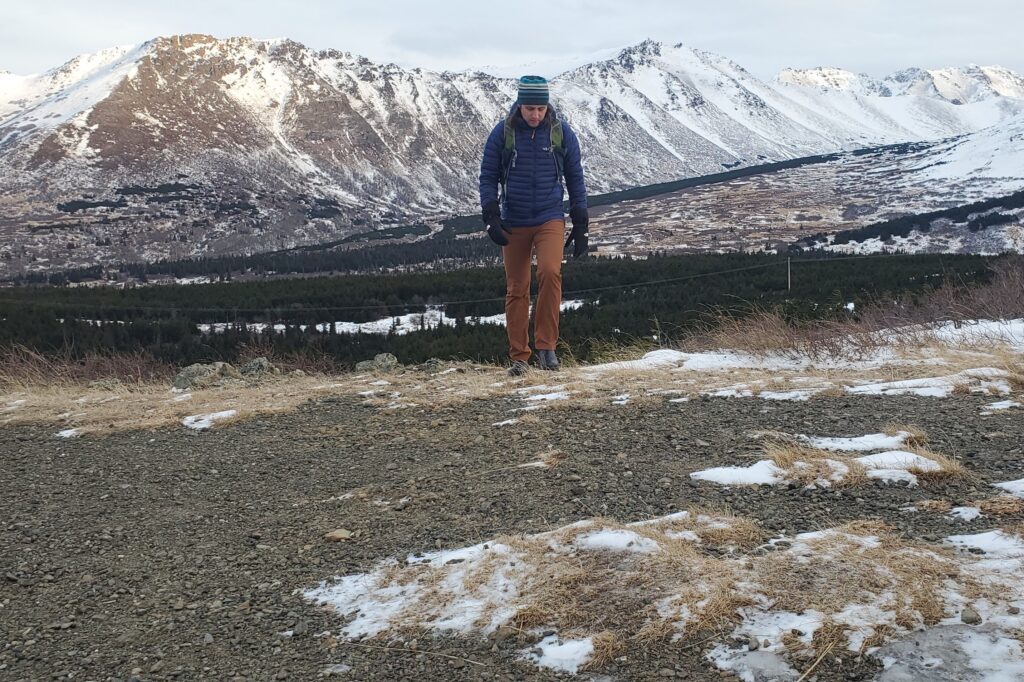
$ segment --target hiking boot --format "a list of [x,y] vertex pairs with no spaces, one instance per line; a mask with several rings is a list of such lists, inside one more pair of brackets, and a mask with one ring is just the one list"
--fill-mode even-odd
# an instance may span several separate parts
[[512,363],[507,372],[509,376],[517,377],[526,375],[529,371],[529,367],[526,361],[517,360]]
[[539,366],[542,370],[555,371],[560,370],[560,363],[554,350],[537,350]]

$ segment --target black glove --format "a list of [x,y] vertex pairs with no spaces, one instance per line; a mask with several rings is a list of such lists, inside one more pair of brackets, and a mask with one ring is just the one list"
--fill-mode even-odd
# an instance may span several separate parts
[[589,238],[588,235],[589,218],[587,208],[582,206],[577,206],[570,209],[570,218],[572,222],[572,229],[565,244],[564,248],[568,248],[569,244],[574,244],[573,253],[573,258],[579,258],[586,255],[588,251]]
[[503,226],[501,218],[499,204],[495,201],[490,201],[482,208],[482,218],[489,236],[498,246],[506,246],[509,242],[506,235],[512,233]]

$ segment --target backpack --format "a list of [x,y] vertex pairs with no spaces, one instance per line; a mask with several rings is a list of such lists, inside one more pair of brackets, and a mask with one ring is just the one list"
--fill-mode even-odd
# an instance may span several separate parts
[[[504,203],[505,189],[510,169],[514,167],[516,158],[514,118],[517,114],[512,114],[504,121],[504,144],[502,149],[501,162],[499,170],[499,183],[501,191],[500,203]],[[563,125],[561,120],[553,115],[550,124],[550,138],[552,151],[555,160],[557,177],[560,184],[563,183],[565,150]]]

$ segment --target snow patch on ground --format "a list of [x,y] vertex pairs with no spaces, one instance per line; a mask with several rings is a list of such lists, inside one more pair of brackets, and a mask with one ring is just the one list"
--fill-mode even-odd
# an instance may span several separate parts
[[1024,479],[1019,479],[1019,480],[997,483],[993,485],[1006,491],[1012,495],[1019,497],[1024,498]]
[[814,448],[835,451],[869,451],[900,448],[911,434],[903,430],[893,435],[878,433],[854,437],[815,437],[803,435],[796,436]]
[[[924,631],[959,627],[959,612],[969,604],[986,624],[947,652],[899,646],[900,638],[917,637],[922,626],[906,628],[896,611],[903,598],[886,587],[865,588],[854,600],[827,613],[810,608],[797,612],[779,608],[760,584],[756,566],[775,571],[779,559],[827,576],[830,563],[863,554],[866,567],[877,563],[870,552],[893,551],[879,536],[842,527],[771,539],[771,553],[717,557],[721,570],[736,571],[731,589],[749,601],[736,609],[738,624],[713,645],[707,656],[717,667],[751,680],[781,680],[798,678],[788,658],[794,647],[813,648],[814,633],[828,621],[847,628],[847,650],[857,655],[880,626],[894,643],[880,650],[891,673],[921,662],[924,652],[943,665],[959,665],[982,676],[956,679],[1004,679],[986,676],[992,671],[1016,671],[1024,665],[1019,644],[1013,645],[1012,633],[1024,626],[1024,617],[1008,608],[1024,599],[1024,538],[997,531],[947,537],[947,543],[961,550],[948,557],[921,546],[906,546],[898,551],[921,562],[949,562],[950,579],[938,586],[948,618]],[[353,639],[411,627],[475,637],[487,636],[512,620],[549,583],[551,574],[539,569],[553,560],[575,568],[597,558],[602,570],[637,570],[634,563],[670,550],[652,539],[651,532],[662,531],[684,543],[699,542],[702,529],[731,528],[732,519],[680,512],[623,526],[611,526],[601,520],[583,520],[555,530],[522,537],[508,543],[493,541],[465,547],[382,561],[371,572],[341,577],[304,592],[306,599],[330,606],[348,619],[340,634]],[[536,645],[520,651],[521,656],[539,666],[575,674],[594,656],[594,632],[559,633],[548,626]],[[678,640],[693,614],[684,597],[661,591],[657,613],[675,623]],[[709,599],[714,583],[693,576],[684,579],[677,589],[706,590]],[[672,555],[683,569],[687,561],[702,562],[702,553]],[[985,591],[966,598],[972,580],[985,585]],[[980,647],[985,641],[998,644],[999,651],[989,655]],[[683,522],[693,524],[686,530],[673,525]],[[889,676],[889,680],[924,679]],[[746,645],[756,639],[756,652]],[[867,646],[868,656],[877,649]]]
[[202,430],[210,428],[215,421],[231,418],[237,415],[237,411],[232,409],[213,413],[188,416],[183,419],[182,423],[185,427],[196,430]]
[[592,638],[562,640],[556,635],[549,635],[541,640],[535,647],[536,651],[527,652],[524,657],[541,667],[563,671],[573,675],[589,660],[594,650]]
[[980,508],[971,506],[953,507],[949,513],[949,517],[969,522],[974,520],[982,515]]

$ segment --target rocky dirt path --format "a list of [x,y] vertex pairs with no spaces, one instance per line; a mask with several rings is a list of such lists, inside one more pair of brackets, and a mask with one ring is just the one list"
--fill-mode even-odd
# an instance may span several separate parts
[[[322,398],[289,412],[194,433],[180,427],[65,440],[50,425],[3,427],[0,436],[0,680],[115,679],[307,680],[333,672],[347,680],[559,679],[517,659],[514,644],[420,636],[414,650],[388,650],[388,640],[346,643],[322,633],[339,631],[343,619],[306,602],[299,592],[335,575],[365,570],[381,558],[475,543],[499,534],[540,531],[599,514],[628,522],[700,504],[756,519],[773,533],[808,531],[860,518],[882,518],[910,536],[936,542],[949,533],[980,528],[936,514],[900,512],[900,508],[927,497],[966,501],[994,494],[989,484],[1021,477],[1024,420],[1011,412],[979,416],[985,397],[929,398],[875,397],[818,398],[802,403],[739,399],[709,399],[593,408],[568,404],[536,411],[533,423],[492,427],[509,416],[513,398],[472,402],[457,406],[383,411],[353,398]],[[880,431],[890,422],[914,423],[930,434],[932,450],[962,458],[978,480],[909,488],[878,483],[836,492],[764,487],[733,489],[691,482],[688,474],[701,468],[754,461],[762,446],[749,434],[768,429],[819,435],[858,435]],[[637,652],[584,680],[721,679],[698,645]],[[866,661],[841,670],[821,668],[818,679],[870,679],[877,669]],[[566,456],[556,468],[514,469],[553,448]],[[327,543],[323,534],[340,528],[358,534],[347,542]]]

